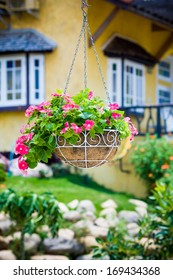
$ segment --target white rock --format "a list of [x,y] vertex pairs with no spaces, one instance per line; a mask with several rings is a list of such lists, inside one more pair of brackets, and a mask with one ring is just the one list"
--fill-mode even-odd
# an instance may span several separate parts
[[70,229],[66,229],[65,227],[65,229],[61,228],[60,230],[59,228],[58,235],[59,236],[60,236],[66,239],[73,239],[75,235],[74,231]]
[[71,209],[76,209],[77,208],[79,204],[79,200],[76,199],[74,200],[69,203],[68,202],[68,207]]
[[92,224],[89,228],[89,231],[91,235],[95,237],[106,238],[108,233],[108,228],[101,227],[93,225]]
[[80,220],[81,216],[79,212],[74,210],[70,210],[72,211],[69,211],[65,213],[64,213],[63,217],[65,220],[74,222]]
[[92,201],[88,200],[83,200],[81,201],[80,201],[77,209],[80,213],[83,212],[90,211],[92,212],[96,212],[96,209]]
[[61,255],[36,255],[34,256],[33,257],[32,255],[31,260],[68,260],[69,258],[65,256]]
[[4,212],[0,212],[0,221],[4,221],[4,220],[8,219],[8,217]]
[[0,233],[4,234],[9,231],[12,225],[14,225],[14,221],[13,223],[10,219],[4,219],[6,220],[1,220],[0,223]]
[[95,224],[100,227],[109,228],[109,225],[107,220],[101,217],[95,220]]
[[[41,239],[39,235],[35,233],[31,235],[30,236],[27,232],[24,237],[24,245],[25,251],[32,253],[36,253],[37,250],[39,245],[40,245]],[[13,233],[12,237],[14,238],[12,239],[20,239],[21,237],[21,232],[17,232]]]
[[147,208],[148,207],[147,203],[146,203],[143,201],[135,199],[129,199],[129,202],[135,205],[136,206]]
[[110,199],[108,199],[108,200],[102,203],[101,206],[103,208],[108,208],[112,207],[113,208],[117,208],[118,206],[115,202],[114,200]]
[[92,255],[93,254],[85,254],[87,255],[82,255],[77,257],[76,260],[93,260]]
[[136,236],[138,233],[140,229],[141,228],[137,225],[139,224],[134,223],[130,223],[128,224],[127,225],[127,229],[130,236]]
[[108,215],[112,217],[112,218],[116,216],[117,212],[116,212],[115,208],[111,207],[107,208],[106,208],[99,213],[100,216],[107,216]]
[[0,260],[16,260],[16,257],[11,250],[1,250],[0,253]]
[[89,248],[93,246],[99,246],[98,242],[96,241],[95,237],[91,236],[85,236],[87,237],[83,237],[81,240],[82,243],[84,244],[85,248]]
[[96,217],[92,211],[86,211],[88,212],[81,213],[82,218],[93,221],[95,221]]
[[108,223],[109,227],[116,227],[118,223],[119,219],[116,217],[112,218],[114,219],[110,218],[109,217],[108,215],[106,218],[106,219]]
[[143,217],[147,215],[147,208],[141,207],[136,207],[135,209],[137,213],[138,213],[140,217]]
[[89,227],[93,225],[93,223],[89,220],[81,220],[79,221],[74,224],[73,225],[74,230],[79,230],[77,229],[83,230],[87,232],[89,231]]
[[68,212],[69,210],[67,206],[63,203],[62,202],[58,202],[58,205],[61,213],[63,214]]
[[139,219],[139,215],[134,211],[129,211],[123,210],[119,212],[119,218],[123,219],[128,223],[134,223],[132,222],[136,223]]

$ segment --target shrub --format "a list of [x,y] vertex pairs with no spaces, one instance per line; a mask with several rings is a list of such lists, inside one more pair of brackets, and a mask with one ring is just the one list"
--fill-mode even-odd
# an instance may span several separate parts
[[9,215],[10,219],[16,222],[16,226],[14,227],[18,230],[21,230],[20,251],[18,254],[20,259],[25,259],[24,241],[24,237],[25,233],[31,234],[37,231],[37,228],[42,225],[48,225],[53,237],[55,235],[59,227],[59,221],[60,215],[59,211],[58,202],[51,194],[46,194],[38,195],[34,193],[29,193],[19,194],[13,190],[8,189],[0,194],[0,211],[3,211]]
[[6,173],[4,167],[4,166],[1,162],[0,164],[0,183],[5,181],[6,179]]
[[173,145],[170,143],[164,138],[157,139],[156,137],[152,137],[147,136],[147,138],[139,143],[135,145],[132,156],[131,157],[131,161],[134,165],[134,168],[137,175],[146,182],[149,189],[156,186],[155,185],[156,181],[161,178],[167,176],[168,172],[173,172]]

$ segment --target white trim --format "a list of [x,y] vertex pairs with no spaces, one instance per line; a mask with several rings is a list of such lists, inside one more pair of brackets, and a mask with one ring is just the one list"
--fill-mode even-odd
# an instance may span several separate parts
[[[3,83],[1,85],[1,95],[2,99],[0,101],[0,107],[22,106],[26,105],[26,62],[26,56],[23,54],[19,55],[16,55],[0,56],[1,66],[1,81],[3,81]],[[20,60],[21,62],[21,99],[9,100],[7,100],[7,70],[6,63],[10,60],[14,61],[15,60]],[[12,91],[13,93],[17,91],[16,89],[12,89]],[[14,72],[14,68],[12,68],[13,74]]]
[[[45,77],[44,68],[45,70],[44,63],[44,55],[42,54],[30,54],[29,57],[29,82],[30,92],[29,99],[29,103],[32,104],[38,105],[40,102],[44,101],[45,97],[45,87],[44,83],[45,80],[44,75]],[[35,68],[37,68],[39,72],[39,89],[36,89],[35,86]],[[36,59],[39,60],[39,67],[35,67],[34,63]],[[35,93],[38,92],[39,94],[39,98],[36,98]]]
[[[110,95],[111,102],[115,102],[119,104],[121,107],[122,103],[122,66],[121,59],[115,58],[109,58],[108,61],[108,87]],[[115,88],[116,86],[115,92],[113,92],[113,74],[112,65],[115,64],[116,64],[116,83]],[[112,99],[114,95],[116,97],[116,101]]]
[[[143,105],[145,104],[145,66],[142,64],[135,62],[134,62],[130,60],[125,60],[124,63],[124,106],[128,106]],[[132,100],[132,104],[128,104],[126,100],[127,100],[126,85],[126,66],[129,66],[133,68],[133,72],[131,76],[132,79],[131,80],[133,84],[132,88],[132,92],[131,96]],[[137,89],[136,84],[137,78],[136,73],[135,73],[137,69],[142,71],[142,77],[141,75],[142,83],[142,91],[141,102],[137,104]]]

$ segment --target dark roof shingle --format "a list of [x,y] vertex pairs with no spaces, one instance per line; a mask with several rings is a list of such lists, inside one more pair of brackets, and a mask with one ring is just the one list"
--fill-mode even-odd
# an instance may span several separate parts
[[50,52],[54,50],[57,46],[56,42],[53,41],[41,33],[33,29],[29,28],[27,29],[16,29],[4,30],[0,30],[0,53],[9,53],[30,52]]
[[145,17],[147,17],[166,26],[173,28],[173,0],[134,0],[129,4],[127,4],[120,0],[106,0],[113,3],[117,5],[123,9],[129,10],[129,11],[137,13]]
[[147,66],[153,66],[158,62],[156,58],[155,58],[150,54],[142,47],[136,43],[118,36],[114,36],[105,47],[103,47],[104,54],[109,57],[119,57],[129,59],[143,64]]

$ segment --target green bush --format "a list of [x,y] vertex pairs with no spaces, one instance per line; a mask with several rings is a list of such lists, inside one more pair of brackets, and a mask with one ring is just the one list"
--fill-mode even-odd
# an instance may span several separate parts
[[151,188],[155,187],[156,183],[156,181],[163,177],[169,177],[171,172],[173,172],[173,144],[170,143],[164,138],[157,139],[156,137],[152,136],[153,137],[147,136],[147,138],[139,143],[136,144],[133,150],[133,152],[131,156],[131,161],[134,165],[135,172],[139,177],[145,181],[148,187],[150,192]]
[[7,176],[6,175],[5,168],[4,170],[4,166],[1,162],[0,164],[0,183],[4,182],[5,181]]
[[50,229],[52,236],[55,236],[59,227],[59,223],[60,215],[59,211],[58,202],[53,195],[49,194],[44,194],[38,195],[34,193],[29,193],[19,194],[13,190],[8,189],[0,194],[0,211],[3,211],[8,214],[11,220],[16,222],[15,230],[21,230],[20,251],[16,253],[20,259],[25,259],[24,241],[24,237],[25,233],[31,234],[38,231],[36,230],[42,225],[48,225]]

